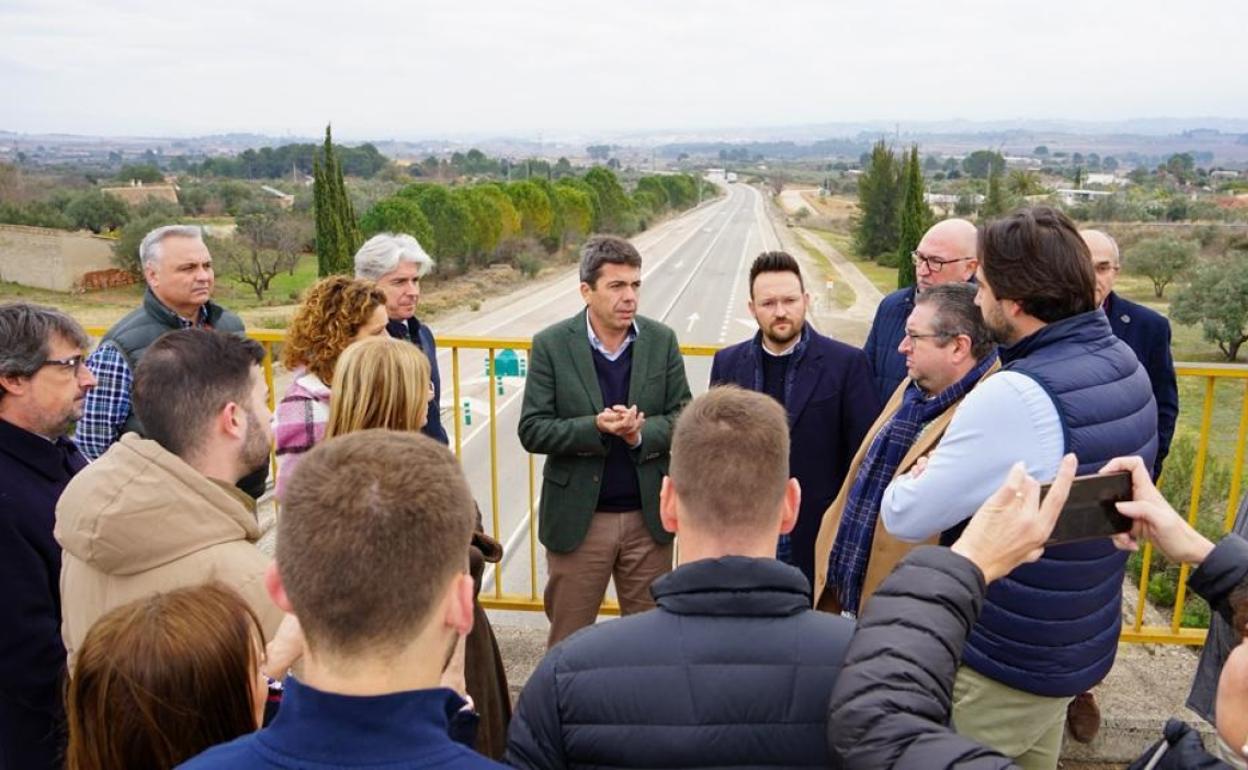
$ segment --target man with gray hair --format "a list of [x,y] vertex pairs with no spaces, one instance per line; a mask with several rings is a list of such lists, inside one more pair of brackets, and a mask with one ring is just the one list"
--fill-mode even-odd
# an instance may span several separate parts
[[521,443],[528,452],[546,454],[539,517],[539,537],[547,550],[548,580],[543,599],[551,626],[547,644],[552,645],[595,620],[609,581],[614,578],[622,614],[641,612],[655,607],[649,588],[654,579],[672,570],[672,533],[665,530],[659,516],[659,488],[667,468],[673,421],[691,395],[675,333],[663,323],[636,315],[641,281],[641,256],[629,241],[614,236],[593,236],[581,250],[580,293],[587,309],[542,331],[534,337],[518,432]]
[[[212,259],[198,226],[169,225],[156,228],[145,236],[139,247],[139,255],[147,287],[141,305],[111,327],[86,362],[99,384],[88,396],[75,438],[84,453],[91,459],[97,459],[126,432],[142,433],[142,427],[132,408],[133,373],[148,346],[167,331],[200,326],[238,334],[244,333],[244,325],[239,317],[211,301],[215,278]],[[240,487],[256,498],[264,492],[268,466],[239,482]]]
[[0,589],[6,598],[0,605],[0,768],[59,769],[64,717],[61,696],[66,655],[60,633],[61,613],[60,580],[61,550],[53,535],[55,505],[67,483],[88,462],[66,434],[82,415],[84,398],[96,381],[83,361],[91,340],[75,320],[55,309],[26,303],[0,304],[0,480]]
[[406,234],[381,233],[371,238],[361,246],[354,257],[355,277],[375,282],[386,298],[386,308],[389,319],[386,330],[391,337],[406,340],[416,345],[429,359],[434,395],[429,404],[427,422],[421,432],[445,445],[449,443],[447,432],[441,423],[440,406],[442,394],[435,339],[430,329],[415,317],[421,294],[421,279],[435,267],[433,260],[413,236]]

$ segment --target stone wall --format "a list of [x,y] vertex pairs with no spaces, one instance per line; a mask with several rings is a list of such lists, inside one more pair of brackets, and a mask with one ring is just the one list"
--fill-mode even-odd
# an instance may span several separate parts
[[61,292],[70,292],[79,288],[84,274],[111,268],[112,240],[85,232],[73,232],[51,229],[4,224],[0,226],[0,280]]

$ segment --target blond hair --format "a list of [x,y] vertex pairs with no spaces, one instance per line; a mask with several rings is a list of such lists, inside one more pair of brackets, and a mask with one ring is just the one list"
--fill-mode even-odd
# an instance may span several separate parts
[[421,350],[409,342],[387,337],[376,337],[352,343],[341,355],[335,368],[331,389],[330,410],[325,439],[365,429],[381,428],[402,431],[419,431],[426,421],[430,391],[430,363]]

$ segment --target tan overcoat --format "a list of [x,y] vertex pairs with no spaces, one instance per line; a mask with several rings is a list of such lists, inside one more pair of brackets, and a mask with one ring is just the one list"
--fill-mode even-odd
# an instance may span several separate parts
[[[825,514],[815,544],[815,580],[813,595],[816,608],[837,613],[841,609],[833,591],[827,590],[829,556],[836,537],[848,495],[872,440],[900,408],[904,392],[912,383],[908,377],[900,384],[867,434],[853,458],[840,492]],[[864,609],[868,600],[883,580],[909,551],[923,543],[905,543],[887,533],[878,514],[860,601],[859,612]],[[894,478],[907,472],[919,458],[930,453],[939,443],[961,401],[960,399],[926,425],[899,464],[894,474]],[[999,360],[987,369],[980,381],[997,371],[1000,367]],[[925,542],[930,544],[938,541],[934,537]]]

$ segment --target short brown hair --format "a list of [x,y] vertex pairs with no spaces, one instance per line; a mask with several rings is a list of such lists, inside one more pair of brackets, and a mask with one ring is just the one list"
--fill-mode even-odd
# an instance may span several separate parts
[[789,475],[789,432],[784,409],[770,396],[732,386],[719,386],[692,400],[680,414],[673,433],[669,476],[685,509],[694,520],[722,531],[753,532],[772,526],[776,509],[783,498]]
[[312,649],[326,648],[346,656],[372,650],[384,654],[407,645],[422,631],[451,577],[468,569],[467,553],[475,518],[475,504],[457,460],[443,445],[418,433],[383,430],[366,430],[330,439],[309,451],[294,471],[278,527],[276,561],[286,592]]
[[68,745],[66,763],[67,770],[101,770],[105,768],[173,767],[213,746],[254,731],[257,727],[249,683],[258,688],[258,644],[262,649],[264,638],[260,623],[245,601],[225,585],[213,583],[156,594],[115,608],[96,620],[79,649],[67,696]]
[[800,286],[804,292],[804,283],[799,266],[795,258],[783,251],[762,252],[753,262],[749,274],[749,288],[751,299],[753,295],[754,283],[758,275],[765,272],[790,272],[797,276]]
[[1095,309],[1095,274],[1089,250],[1073,221],[1058,209],[1039,206],[1019,210],[1013,214],[981,226],[978,239],[979,261],[986,281],[997,300],[1008,299],[1018,302],[1025,313],[1046,323],[1050,323]]
[[263,362],[265,354],[259,343],[241,336],[207,329],[192,328],[167,332],[148,347],[135,370],[132,401],[135,414],[142,426],[142,434],[177,456],[185,458],[196,450],[204,440],[207,424],[231,402],[248,407],[255,368]]
[[329,414],[325,434],[326,438],[366,429],[379,428],[418,431],[427,417],[430,397],[430,364],[423,352],[408,341],[387,337],[378,337],[359,341],[349,346],[340,358],[332,383]]
[[372,282],[339,275],[322,279],[309,289],[289,326],[282,352],[282,364],[290,371],[301,365],[327,384],[331,383],[335,364],[343,351],[375,312],[377,307],[385,305],[385,295]]
[[586,240],[581,250],[581,258],[579,272],[580,281],[594,288],[601,273],[602,266],[607,263],[620,264],[640,268],[642,264],[641,255],[628,240],[614,235],[595,235]]

